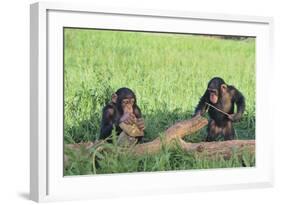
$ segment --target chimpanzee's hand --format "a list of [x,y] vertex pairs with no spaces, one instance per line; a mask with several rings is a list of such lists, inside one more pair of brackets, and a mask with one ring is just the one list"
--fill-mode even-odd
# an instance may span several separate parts
[[143,131],[145,128],[144,119],[142,118],[138,118],[136,122],[136,124],[139,129],[139,130]]
[[126,124],[131,124],[135,123],[136,119],[135,115],[132,113],[124,113],[122,117],[120,119],[120,123],[123,122]]
[[228,117],[232,122],[236,121],[236,114],[229,114]]
[[241,113],[236,113],[235,114],[231,114],[227,117],[232,121],[235,122],[237,122],[241,119],[242,115]]

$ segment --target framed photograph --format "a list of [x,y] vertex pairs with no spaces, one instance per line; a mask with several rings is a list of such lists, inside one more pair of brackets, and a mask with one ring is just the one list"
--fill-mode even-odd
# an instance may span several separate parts
[[273,185],[273,132],[271,128],[272,117],[269,111],[272,106],[270,89],[272,73],[273,19],[269,17],[246,16],[180,11],[165,11],[112,8],[97,8],[93,5],[50,3],[31,4],[30,35],[31,64],[30,105],[31,110],[30,163],[30,198],[35,201],[66,200],[149,194],[259,187],[268,187]]

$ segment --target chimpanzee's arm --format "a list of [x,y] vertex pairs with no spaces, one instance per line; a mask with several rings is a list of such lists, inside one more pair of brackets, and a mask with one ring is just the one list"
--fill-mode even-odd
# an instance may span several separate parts
[[[138,123],[136,123],[139,129],[143,131],[145,129],[145,125],[144,120],[142,117],[142,114],[140,108],[136,105],[134,105],[134,109],[133,110],[134,114],[137,119],[139,119],[141,120],[136,122]],[[137,139],[138,137],[138,142],[142,142],[143,138],[143,136],[138,136]]]
[[201,97],[199,102],[195,110],[194,116],[197,115],[203,115],[206,111],[206,102],[209,103],[209,93],[207,89],[202,97]]
[[235,115],[234,114],[233,121],[237,121],[240,120],[245,110],[245,99],[242,93],[234,87],[233,86],[229,86],[230,90],[231,89],[230,93],[231,92],[233,99],[233,100],[237,107],[237,112]]
[[103,110],[102,117],[101,127],[100,134],[100,138],[103,139],[110,136],[113,129],[114,121],[113,123],[114,115],[114,109],[110,107],[106,106]]

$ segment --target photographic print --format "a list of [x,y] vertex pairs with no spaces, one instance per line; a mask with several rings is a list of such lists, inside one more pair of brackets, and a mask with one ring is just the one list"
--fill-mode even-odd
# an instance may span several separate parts
[[64,106],[64,176],[142,172],[169,171],[222,168],[255,167],[255,110],[256,88],[255,49],[256,41],[255,37],[243,36],[225,36],[134,31],[86,29],[65,27],[63,33],[64,71]]

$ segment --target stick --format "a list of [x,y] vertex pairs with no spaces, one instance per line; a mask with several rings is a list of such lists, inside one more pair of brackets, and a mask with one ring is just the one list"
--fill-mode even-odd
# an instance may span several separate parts
[[229,118],[230,116],[231,115],[221,110],[210,104],[206,102],[204,103],[207,104],[209,106],[210,106],[220,112],[228,116]]

